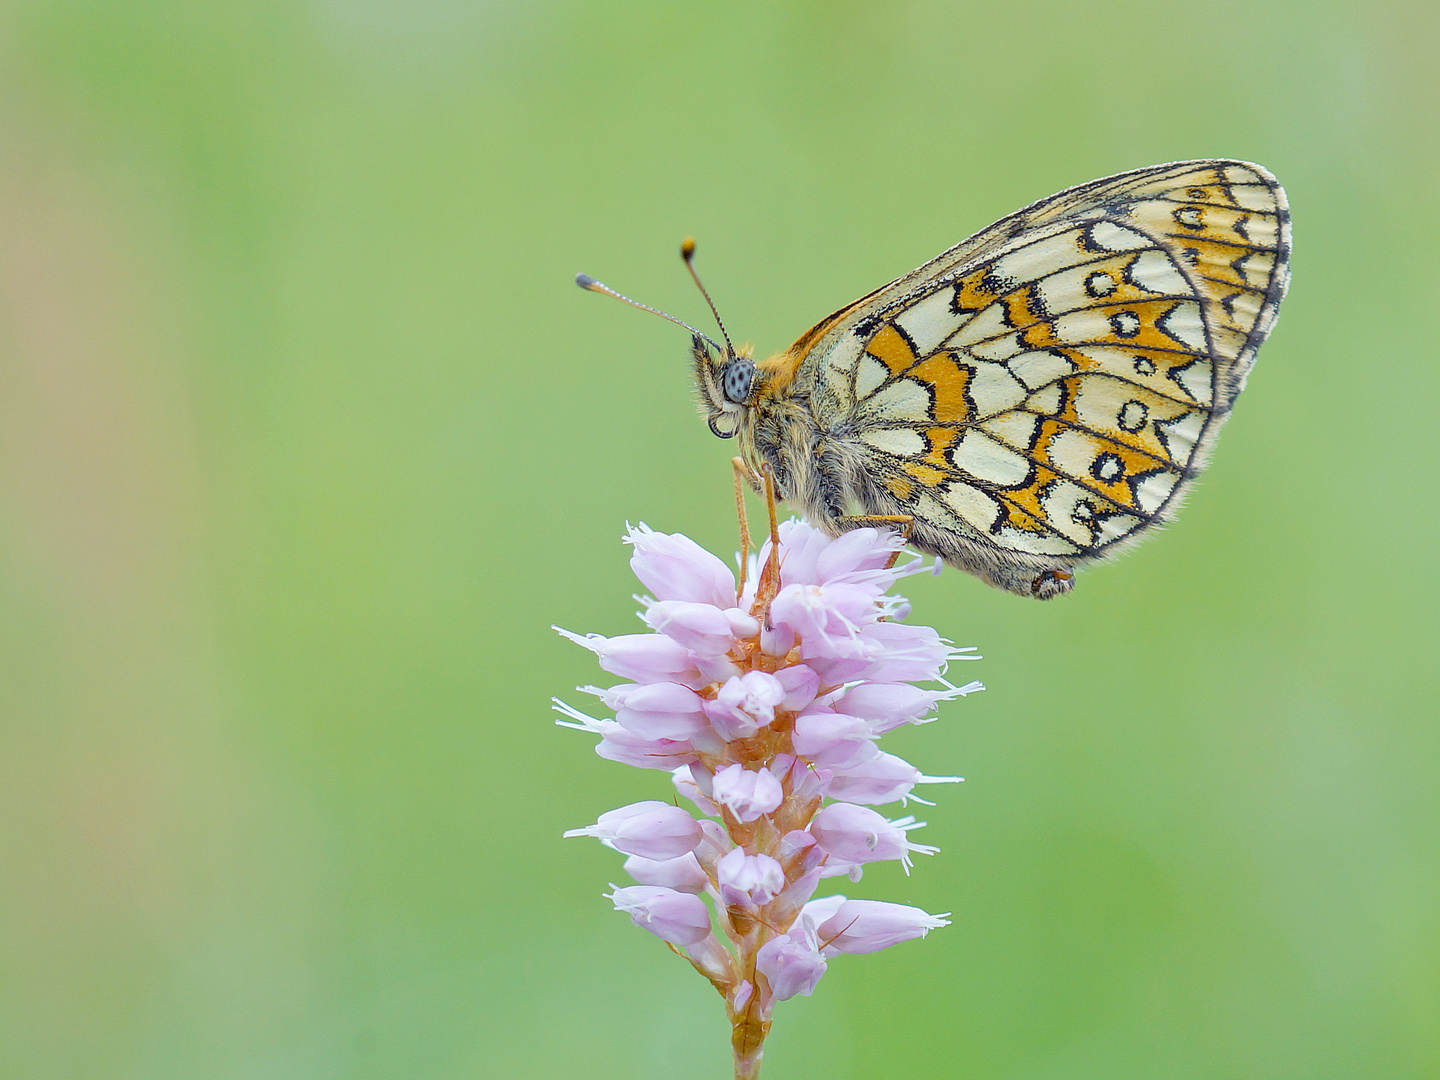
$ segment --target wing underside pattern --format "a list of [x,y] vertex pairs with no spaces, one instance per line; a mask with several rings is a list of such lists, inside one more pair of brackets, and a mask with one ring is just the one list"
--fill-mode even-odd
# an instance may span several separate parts
[[886,509],[901,507],[926,522],[1024,553],[1070,558],[1095,557],[1164,518],[1197,470],[1240,388],[1284,292],[1289,217],[1278,185],[1262,169],[1236,162],[1192,162],[1126,174],[1062,193],[1013,215],[847,311],[836,325],[811,331],[812,407],[822,430],[844,430],[857,442],[871,480],[886,492]]

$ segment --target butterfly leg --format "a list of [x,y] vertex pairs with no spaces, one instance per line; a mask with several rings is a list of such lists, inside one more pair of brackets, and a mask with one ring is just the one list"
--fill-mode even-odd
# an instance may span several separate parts
[[911,535],[914,519],[912,515],[900,514],[896,515],[842,515],[835,518],[835,523],[842,532],[860,528],[887,528],[895,531],[908,540]]
[[780,574],[777,499],[773,467],[767,462],[762,462],[759,469],[763,486],[769,521],[770,545],[768,556],[760,571],[756,592],[755,603],[750,614],[760,619],[766,627],[770,626],[769,607],[780,588]]
[[739,578],[737,595],[743,593],[745,588],[751,540],[744,498],[744,487],[747,482],[754,484],[753,475],[743,459],[737,456],[732,459],[734,491],[739,529],[740,553]]

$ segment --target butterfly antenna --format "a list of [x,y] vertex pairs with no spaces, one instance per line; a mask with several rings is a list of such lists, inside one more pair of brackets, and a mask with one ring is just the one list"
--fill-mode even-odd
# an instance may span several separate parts
[[608,295],[637,308],[648,311],[685,328],[693,334],[709,343],[718,352],[722,351],[720,346],[714,340],[683,321],[658,309],[633,300],[584,273],[576,275],[575,283],[583,289]]
[[710,308],[731,355],[735,353],[734,347],[713,301],[698,276],[693,264],[696,244],[693,237],[686,237],[682,242],[681,251],[682,257],[691,276]]

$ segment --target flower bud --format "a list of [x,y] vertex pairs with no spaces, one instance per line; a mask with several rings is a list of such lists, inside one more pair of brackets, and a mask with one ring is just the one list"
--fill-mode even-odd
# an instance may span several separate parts
[[647,859],[637,855],[630,856],[624,863],[625,872],[642,885],[661,886],[688,893],[701,893],[709,886],[709,879],[692,851],[678,858],[666,860]]
[[689,813],[673,805],[652,800],[634,803],[601,815],[595,825],[566,831],[564,837],[595,836],[622,852],[656,860],[674,859],[694,850],[703,837],[700,825]]
[[672,682],[657,682],[612,690],[608,696],[616,710],[616,721],[634,734],[649,739],[687,740],[709,728],[708,721],[703,710],[704,700],[688,687]]
[[811,822],[809,830],[816,838],[817,844],[829,854],[843,861],[855,864],[894,859],[902,862],[908,872],[910,865],[909,852],[916,851],[933,855],[937,848],[909,843],[905,835],[907,829],[920,827],[924,824],[907,817],[891,822],[870,808],[846,803],[832,803],[821,810]]
[[769,903],[786,885],[784,870],[774,858],[763,854],[747,855],[743,848],[737,847],[721,858],[716,865],[717,880],[722,902],[728,905],[762,906]]
[[734,605],[736,596],[734,576],[724,562],[684,535],[656,533],[643,525],[629,529],[626,540],[634,549],[630,562],[633,572],[657,600],[679,600],[711,604],[723,608]]
[[773,721],[776,708],[786,697],[786,688],[775,676],[759,671],[752,671],[729,679],[723,684],[713,700],[706,703],[706,712],[718,734],[726,740],[748,738]]
[[860,954],[878,951],[904,941],[924,936],[932,929],[949,925],[949,919],[944,916],[932,916],[920,909],[906,905],[866,900],[845,900],[829,917],[819,924],[817,933],[825,955],[832,956],[838,953]]
[[694,653],[709,657],[717,657],[729,652],[734,645],[730,621],[725,611],[709,604],[672,600],[651,604],[643,614],[644,621],[655,630]]
[[612,901],[616,909],[629,915],[634,924],[677,946],[689,946],[698,944],[710,935],[710,916],[707,906],[696,896],[657,886],[639,885],[621,888],[612,885],[613,894],[604,894]]
[[836,772],[830,783],[828,794],[843,802],[871,805],[880,805],[898,800],[906,796],[922,776],[919,770],[897,756],[882,752],[869,761]]
[[818,946],[817,934],[813,926],[795,928],[788,934],[772,939],[759,949],[755,964],[768,983],[772,1000],[781,1001],[799,995],[809,996],[827,969],[827,963]]
[[843,714],[819,710],[796,717],[792,741],[796,754],[805,758],[816,765],[841,770],[872,758],[878,754],[871,725],[863,719]]
[[785,795],[780,782],[769,769],[749,770],[739,764],[734,764],[718,772],[713,779],[713,797],[716,802],[727,807],[739,822],[751,822],[778,809]]

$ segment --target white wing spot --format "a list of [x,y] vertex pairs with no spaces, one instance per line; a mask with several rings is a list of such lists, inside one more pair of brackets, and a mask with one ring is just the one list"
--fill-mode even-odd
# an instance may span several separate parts
[[986,341],[977,343],[969,347],[969,351],[979,358],[994,361],[1004,361],[1022,352],[1024,348],[1020,341],[1020,334],[1013,333]]
[[1090,437],[1073,430],[1060,431],[1047,445],[1046,454],[1051,464],[1058,470],[1073,476],[1082,476],[1088,473],[1095,458],[1096,445]]
[[1199,359],[1173,371],[1173,377],[1191,398],[1202,405],[1209,405],[1212,400],[1212,366],[1208,361]]
[[1177,224],[1186,229],[1199,230],[1204,228],[1203,210],[1197,206],[1183,206],[1175,209],[1172,215]]
[[1025,399],[1026,390],[1004,365],[981,361],[976,361],[969,365],[973,373],[968,388],[970,398],[974,402],[978,415],[987,416],[1009,410],[1020,404]]
[[1062,355],[1048,351],[1030,351],[1010,361],[1008,367],[1027,389],[1033,390],[1056,380],[1072,374],[1076,369],[1073,363]]
[[1091,298],[1103,298],[1114,293],[1118,287],[1113,275],[1100,271],[1096,271],[1087,276],[1084,283],[1085,290]]
[[1024,450],[1030,449],[1034,442],[1040,418],[1032,413],[1018,410],[1005,413],[983,422],[982,427],[996,438],[1013,447]]
[[1126,339],[1135,337],[1140,331],[1142,324],[1140,317],[1133,311],[1124,310],[1117,312],[1110,317],[1110,324],[1116,335]]
[[949,457],[956,467],[979,479],[1009,487],[1020,483],[1029,475],[1031,467],[1029,460],[1008,447],[977,430],[971,429],[965,433]]
[[884,363],[867,355],[862,357],[857,371],[855,391],[857,398],[865,398],[874,392],[885,380],[889,374],[889,370]]
[[909,421],[922,421],[930,418],[931,408],[931,397],[918,381],[910,379],[901,379],[880,390],[860,406],[866,416],[870,418]]
[[1163,332],[1189,349],[1198,352],[1206,351],[1207,343],[1204,326],[1199,305],[1192,302],[1182,302],[1174,306],[1157,320],[1157,325]]
[[946,345],[968,345],[988,339],[1005,335],[1014,328],[1005,323],[1003,304],[992,303],[973,315],[967,322],[963,323],[947,341]]
[[982,531],[989,531],[1002,512],[1002,507],[998,501],[971,485],[956,482],[949,485],[943,493],[943,500],[946,505],[963,519]]
[[1096,458],[1091,471],[1095,478],[1105,482],[1111,483],[1123,476],[1125,471],[1122,460],[1116,455],[1112,453],[1105,453]]
[[1154,513],[1168,498],[1178,482],[1178,475],[1170,472],[1156,472],[1144,478],[1135,488],[1135,500],[1139,507],[1147,513]]
[[1122,430],[1133,433],[1142,429],[1148,420],[1148,407],[1143,403],[1137,400],[1130,400],[1125,403],[1119,411],[1116,420],[1117,424]]
[[1142,253],[1130,266],[1129,277],[1136,285],[1153,293],[1191,295],[1193,291],[1168,256],[1158,250],[1150,250]]
[[1044,415],[1053,415],[1059,412],[1063,395],[1059,383],[1053,383],[1031,394],[1025,401],[1025,406],[1027,410]]
[[1102,250],[1116,251],[1137,250],[1152,246],[1152,241],[1142,234],[1109,221],[1100,221],[1091,226],[1089,233],[1089,239],[1092,245]]
[[918,356],[924,356],[932,352],[956,327],[957,317],[952,308],[953,292],[948,288],[939,288],[896,315],[893,321],[903,329],[913,342]]
[[913,457],[922,454],[927,446],[924,438],[916,431],[906,428],[895,429],[870,429],[861,434],[862,440],[876,449],[898,457]]

